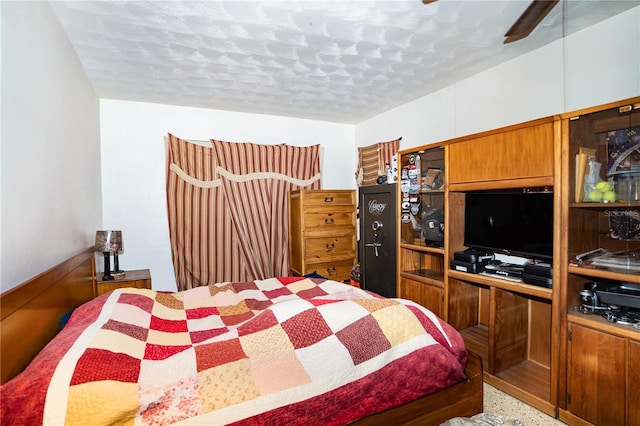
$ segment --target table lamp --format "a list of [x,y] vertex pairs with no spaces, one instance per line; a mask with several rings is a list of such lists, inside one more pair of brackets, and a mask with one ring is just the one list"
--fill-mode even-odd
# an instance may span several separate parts
[[110,259],[110,255],[114,250],[113,246],[112,248],[110,233],[113,231],[99,230],[96,233],[94,249],[97,252],[102,252],[104,256],[104,270],[103,281],[114,280],[114,276],[111,274]]
[[114,256],[114,266],[113,275],[123,275],[125,272],[119,268],[119,254],[123,253],[124,249],[122,237],[122,232],[119,230],[110,231],[110,243],[113,250]]

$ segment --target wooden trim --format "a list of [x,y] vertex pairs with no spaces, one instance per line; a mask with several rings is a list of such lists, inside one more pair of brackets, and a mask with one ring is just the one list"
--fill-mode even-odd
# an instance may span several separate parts
[[[0,382],[4,383],[22,371],[36,355],[59,331],[61,317],[83,303],[93,298],[93,293],[95,265],[94,250],[90,247],[59,264],[0,295],[0,360]],[[33,320],[37,315],[37,321]]]
[[595,112],[603,111],[609,109],[627,105],[632,105],[636,104],[640,102],[640,97],[634,97],[623,100],[609,103],[586,108],[572,111],[561,114],[562,119],[572,119],[577,117]]

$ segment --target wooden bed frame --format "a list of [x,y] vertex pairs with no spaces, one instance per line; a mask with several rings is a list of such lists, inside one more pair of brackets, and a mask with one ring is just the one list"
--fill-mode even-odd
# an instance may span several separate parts
[[[1,383],[6,382],[22,371],[33,358],[58,332],[61,316],[94,297],[95,275],[95,261],[93,248],[91,247],[18,286],[0,295],[0,362]],[[481,358],[471,352],[465,371],[467,380],[435,393],[418,399],[403,405],[356,421],[352,424],[362,426],[386,424],[403,425],[438,425],[452,417],[468,417],[481,412],[483,407],[483,382]]]
[[0,295],[0,373],[1,383],[6,382],[23,370],[41,349],[56,335],[60,328],[61,317],[83,303],[94,297],[95,260],[93,246],[75,255],[61,263]]

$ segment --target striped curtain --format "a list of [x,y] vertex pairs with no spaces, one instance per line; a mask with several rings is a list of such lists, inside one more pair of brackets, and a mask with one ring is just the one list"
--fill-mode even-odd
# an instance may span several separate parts
[[397,154],[399,147],[401,138],[386,142],[381,142],[365,147],[358,147],[358,168],[356,174],[357,182],[359,186],[363,186],[376,185],[378,176],[386,174],[386,164],[391,164],[393,155]]
[[179,290],[225,281],[242,282],[289,274],[288,245],[287,195],[293,189],[321,189],[319,146],[297,147],[286,145],[261,145],[250,143],[236,143],[212,140],[212,147],[201,146],[169,135],[167,190],[169,224],[173,261]]
[[217,172],[221,180],[226,205],[230,213],[235,231],[239,237],[238,241],[241,246],[249,276],[253,279],[262,279],[270,277],[288,275],[289,271],[288,246],[288,215],[287,203],[289,191],[299,189],[320,189],[320,170],[319,145],[307,147],[296,147],[288,145],[261,145],[249,143],[235,143],[212,140],[213,146],[218,164]]

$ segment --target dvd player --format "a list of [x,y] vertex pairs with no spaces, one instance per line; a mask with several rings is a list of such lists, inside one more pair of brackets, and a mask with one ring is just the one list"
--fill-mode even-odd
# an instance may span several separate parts
[[486,264],[485,267],[485,272],[491,274],[499,275],[503,276],[508,277],[522,278],[524,271],[524,267],[519,265],[509,264]]

